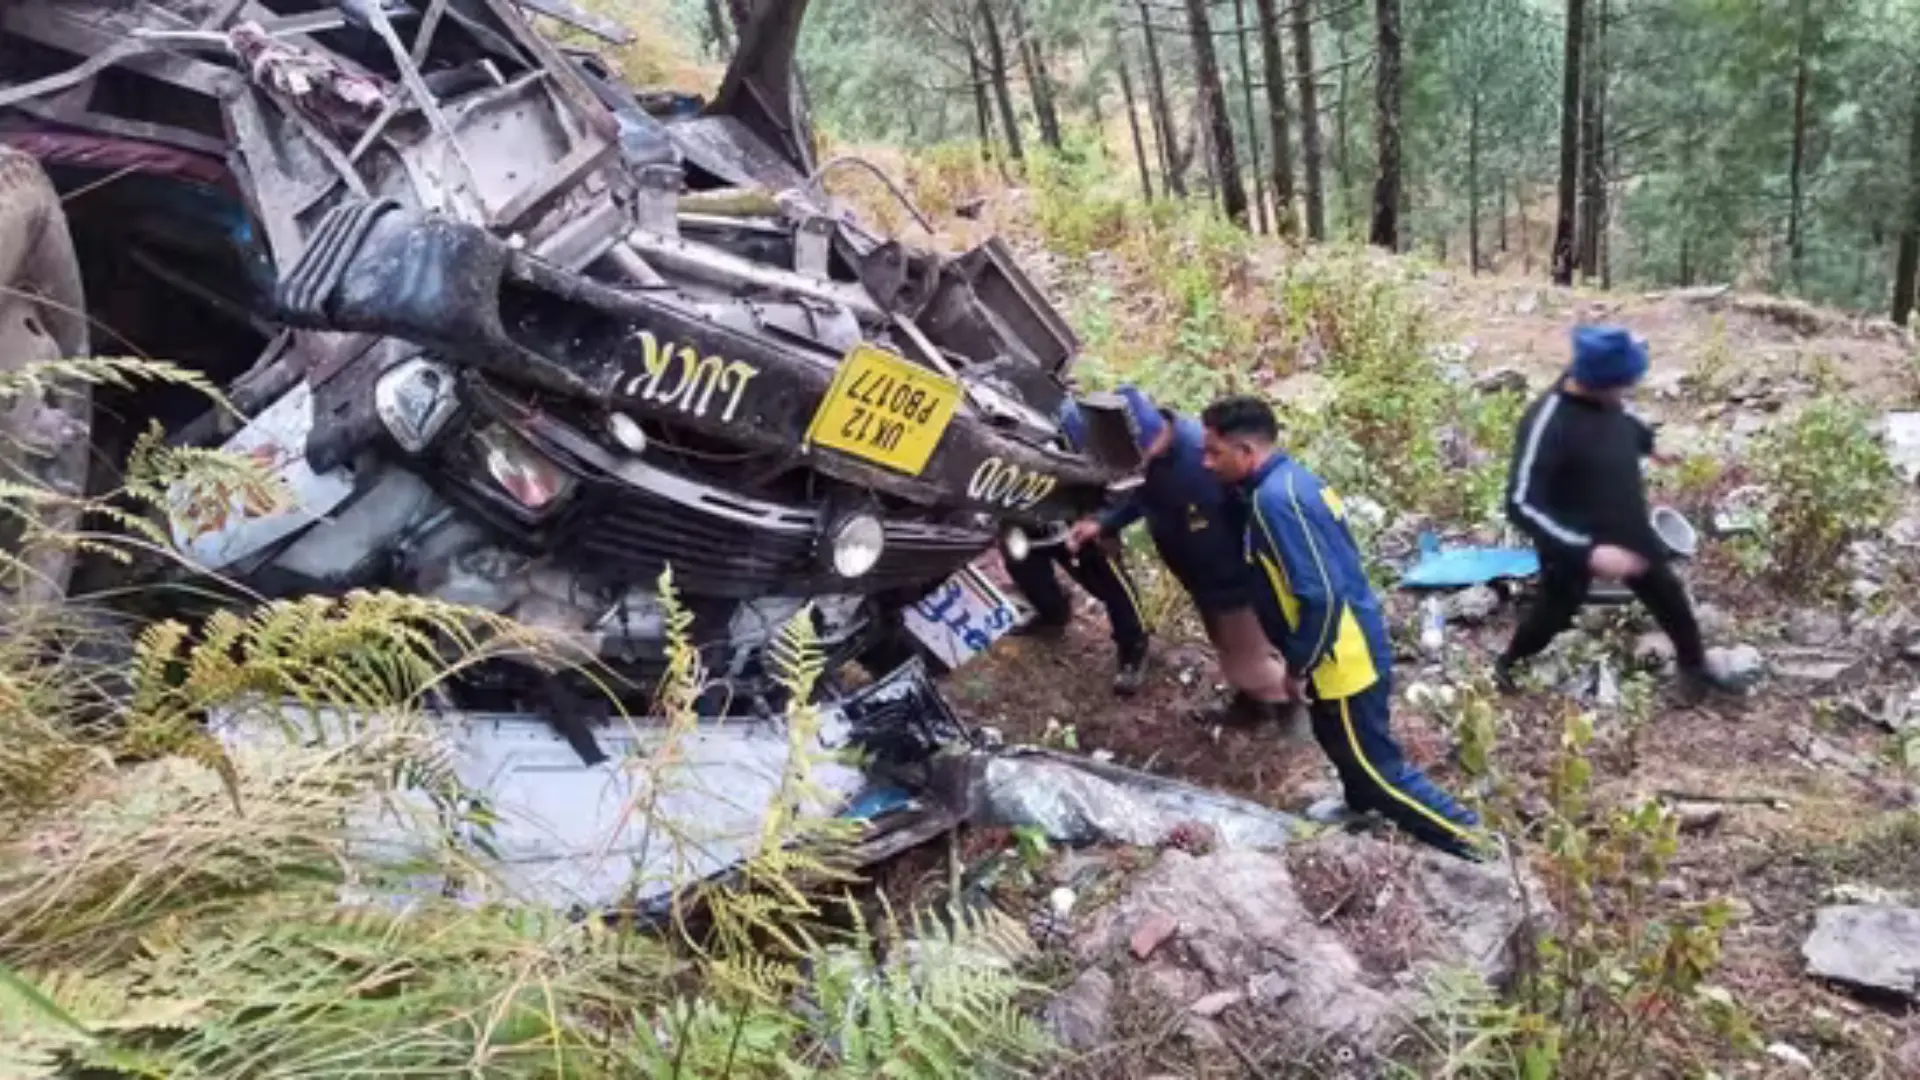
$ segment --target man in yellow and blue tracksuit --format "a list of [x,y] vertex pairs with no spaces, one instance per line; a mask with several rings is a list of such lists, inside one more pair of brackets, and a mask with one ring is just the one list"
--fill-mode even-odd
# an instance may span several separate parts
[[1315,738],[1338,770],[1348,808],[1356,812],[1378,811],[1416,838],[1453,853],[1473,858],[1478,842],[1478,817],[1460,805],[1407,760],[1391,734],[1391,649],[1383,615],[1344,517],[1340,498],[1313,474],[1276,448],[1278,424],[1270,405],[1255,397],[1230,397],[1214,403],[1203,414],[1206,467],[1225,483],[1238,486],[1247,499],[1246,554],[1265,584],[1259,608],[1268,635],[1281,652],[1296,693],[1308,702]]

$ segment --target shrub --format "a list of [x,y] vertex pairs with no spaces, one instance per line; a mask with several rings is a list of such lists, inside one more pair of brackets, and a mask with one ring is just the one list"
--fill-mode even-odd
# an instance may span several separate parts
[[1886,525],[1896,505],[1897,477],[1867,411],[1831,395],[1811,403],[1794,419],[1763,434],[1751,456],[1752,467],[1768,498],[1763,528],[1748,541],[1749,557],[1742,562],[1766,572],[1781,588],[1800,593],[1818,592],[1835,584],[1843,563],[1841,557],[1851,541],[1874,534]]
[[[1544,843],[1536,867],[1552,912],[1538,912],[1517,946],[1515,984],[1500,998],[1469,980],[1447,979],[1434,985],[1428,1034],[1431,1057],[1423,1074],[1494,1079],[1563,1077],[1608,1080],[1681,1072],[1699,1074],[1756,1048],[1755,1034],[1729,992],[1711,983],[1732,908],[1719,900],[1662,913],[1655,892],[1677,847],[1678,821],[1656,800],[1623,807],[1595,807],[1590,801],[1595,737],[1592,716],[1570,711],[1546,781],[1546,813],[1531,831],[1519,811],[1519,785],[1500,769],[1495,745],[1506,719],[1493,705],[1489,688],[1478,684],[1458,699],[1461,765],[1478,781],[1483,814],[1491,828],[1513,837],[1534,831]],[[1647,701],[1635,700],[1630,712],[1645,713]]]

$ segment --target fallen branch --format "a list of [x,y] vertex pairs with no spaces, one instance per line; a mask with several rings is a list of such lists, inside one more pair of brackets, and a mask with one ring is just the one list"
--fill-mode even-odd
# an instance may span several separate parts
[[1750,794],[1720,795],[1671,789],[1661,789],[1655,793],[1659,798],[1671,802],[1697,802],[1730,805],[1754,805],[1779,808],[1791,805],[1789,800],[1784,796],[1772,794]]

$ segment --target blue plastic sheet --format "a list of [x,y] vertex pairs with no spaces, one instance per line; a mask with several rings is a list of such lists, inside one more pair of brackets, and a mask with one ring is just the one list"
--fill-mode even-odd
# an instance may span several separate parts
[[1520,580],[1537,576],[1540,568],[1537,553],[1530,548],[1462,547],[1442,550],[1436,537],[1429,533],[1420,536],[1420,557],[1402,574],[1400,587],[1414,589],[1461,589],[1500,580]]

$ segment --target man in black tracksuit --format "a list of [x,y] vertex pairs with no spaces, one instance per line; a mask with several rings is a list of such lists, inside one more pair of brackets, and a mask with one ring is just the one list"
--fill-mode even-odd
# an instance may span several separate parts
[[1528,408],[1519,426],[1507,489],[1507,512],[1511,521],[1532,538],[1541,562],[1540,593],[1495,667],[1501,689],[1513,691],[1515,666],[1539,653],[1574,620],[1596,577],[1624,582],[1649,610],[1674,644],[1685,699],[1696,702],[1710,690],[1733,691],[1731,683],[1708,670],[1699,628],[1684,588],[1669,564],[1670,555],[1651,524],[1640,459],[1652,453],[1652,429],[1624,408],[1624,396],[1646,373],[1649,363],[1646,344],[1618,327],[1580,327],[1573,334],[1573,364],[1552,389]]

